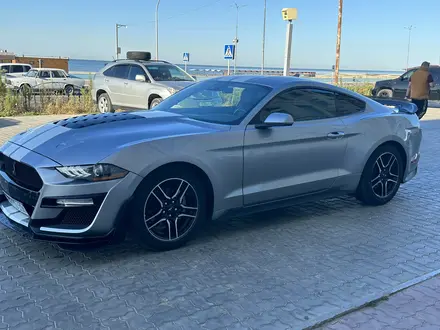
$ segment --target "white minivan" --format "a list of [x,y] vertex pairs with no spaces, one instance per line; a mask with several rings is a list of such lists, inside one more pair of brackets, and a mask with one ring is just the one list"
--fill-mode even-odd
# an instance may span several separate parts
[[29,64],[15,63],[0,63],[0,74],[3,75],[5,74],[9,76],[14,76],[19,77],[17,76],[22,76],[28,72],[33,67]]

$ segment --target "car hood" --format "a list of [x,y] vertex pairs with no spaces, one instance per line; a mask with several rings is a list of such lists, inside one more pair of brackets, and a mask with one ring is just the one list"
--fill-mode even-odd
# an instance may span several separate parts
[[15,136],[8,141],[47,157],[63,166],[87,164],[94,164],[122,149],[141,143],[147,143],[155,140],[197,134],[205,134],[221,130],[230,130],[229,126],[213,124],[196,121],[180,115],[167,112],[150,110],[126,113],[87,115],[69,118],[51,123],[31,129]]
[[196,83],[195,81],[159,81],[158,84],[168,87],[170,87],[176,90],[180,90]]
[[376,86],[388,86],[392,84],[395,80],[381,80],[376,82]]

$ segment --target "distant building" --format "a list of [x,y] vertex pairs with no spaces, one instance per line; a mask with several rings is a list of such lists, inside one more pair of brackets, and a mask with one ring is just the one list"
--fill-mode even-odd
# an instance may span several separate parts
[[15,53],[0,50],[0,63],[16,63],[29,64],[33,66],[31,67],[38,68],[53,68],[62,69],[68,72],[68,65],[69,59],[66,57],[49,57],[29,56],[23,55],[18,57]]

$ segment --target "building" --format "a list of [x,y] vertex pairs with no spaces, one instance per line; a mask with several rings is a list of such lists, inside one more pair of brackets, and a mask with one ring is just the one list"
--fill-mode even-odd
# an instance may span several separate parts
[[25,55],[19,56],[11,52],[4,51],[0,51],[0,63],[16,63],[29,64],[33,67],[38,68],[53,68],[62,69],[68,72],[69,70],[69,59],[66,57],[50,57],[28,56]]

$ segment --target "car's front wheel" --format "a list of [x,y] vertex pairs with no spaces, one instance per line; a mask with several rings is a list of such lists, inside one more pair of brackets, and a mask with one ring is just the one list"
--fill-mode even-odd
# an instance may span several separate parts
[[377,97],[386,98],[392,98],[393,96],[393,91],[389,89],[382,89],[378,91],[377,96]]
[[74,87],[71,85],[66,85],[64,89],[64,94],[68,96],[72,95],[74,92]]
[[112,103],[108,94],[106,93],[102,93],[98,98],[98,110],[102,113],[114,112],[113,108]]
[[156,98],[154,98],[150,103],[150,107],[148,108],[152,109],[153,108],[163,101],[163,99],[159,97]]
[[135,195],[132,224],[132,228],[140,244],[148,248],[159,251],[175,249],[183,245],[195,235],[200,227],[206,220],[208,216],[208,203],[206,189],[204,183],[197,174],[187,169],[173,168],[168,168],[155,173],[143,182]]
[[356,194],[357,198],[366,204],[371,205],[382,205],[388,203],[396,194],[400,186],[404,169],[404,164],[401,156],[398,150],[393,145],[385,145],[378,148],[370,157],[365,166]]

